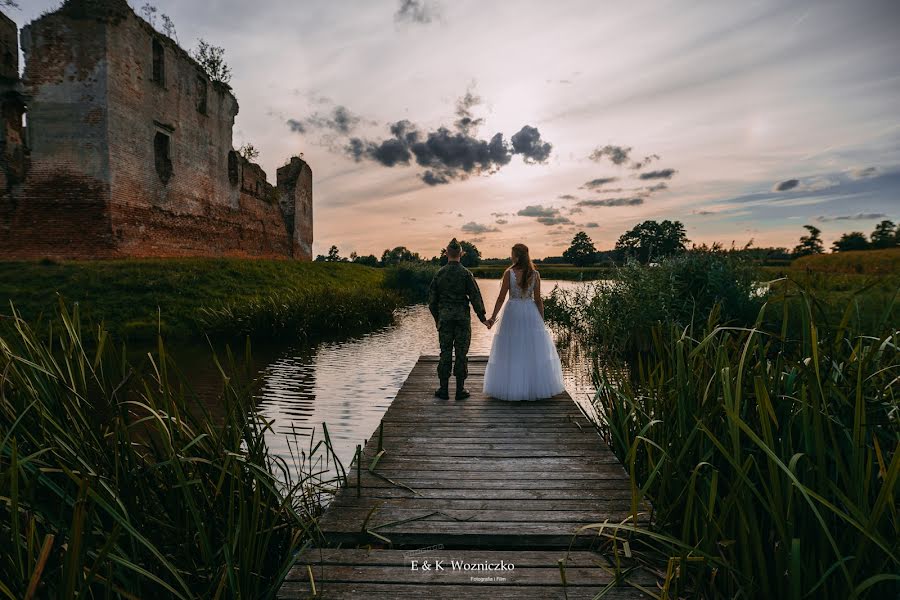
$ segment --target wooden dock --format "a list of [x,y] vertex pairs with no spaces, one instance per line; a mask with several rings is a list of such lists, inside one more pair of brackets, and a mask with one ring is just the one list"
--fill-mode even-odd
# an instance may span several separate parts
[[[592,529],[578,531],[584,525],[624,522],[631,517],[630,481],[626,472],[568,393],[537,402],[507,402],[486,398],[481,392],[487,356],[470,357],[467,387],[473,395],[467,400],[454,401],[452,379],[449,400],[435,398],[437,356],[421,356],[377,428],[348,471],[347,484],[338,493],[319,522],[324,538],[320,546],[302,553],[280,591],[279,598],[524,598],[592,598],[608,586],[614,586],[604,598],[649,598],[641,589],[656,591],[656,577],[638,567],[630,571],[623,582],[613,564],[630,565],[621,545]],[[516,565],[512,570],[483,570],[483,564],[497,566],[500,561]],[[648,509],[644,505],[637,521],[642,524]]]

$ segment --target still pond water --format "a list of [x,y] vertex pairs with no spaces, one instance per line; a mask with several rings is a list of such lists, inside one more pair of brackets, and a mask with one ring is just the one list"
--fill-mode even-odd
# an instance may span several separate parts
[[[397,311],[394,323],[361,336],[313,345],[305,344],[289,345],[254,353],[260,383],[257,392],[257,411],[273,426],[267,440],[272,453],[283,457],[291,464],[290,449],[309,450],[311,437],[316,442],[322,439],[322,423],[327,424],[333,450],[345,467],[349,467],[357,445],[372,436],[389,405],[422,353],[438,355],[438,341],[433,319],[425,304],[406,306]],[[567,391],[589,414],[593,414],[590,360],[583,348],[563,332],[553,330],[561,359]],[[472,314],[472,340],[469,355],[488,355],[496,327],[489,331]],[[478,279],[479,285],[490,316],[501,280]],[[556,284],[567,290],[584,283],[547,280],[542,285],[545,298]]]

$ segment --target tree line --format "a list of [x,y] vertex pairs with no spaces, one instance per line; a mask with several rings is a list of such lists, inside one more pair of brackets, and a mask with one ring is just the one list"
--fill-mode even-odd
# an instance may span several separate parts
[[[689,242],[683,222],[666,220],[660,221],[646,220],[621,235],[612,250],[600,251],[585,231],[577,231],[569,246],[560,256],[552,256],[534,261],[540,264],[569,264],[580,267],[602,264],[620,264],[630,260],[646,263],[687,251]],[[812,225],[803,225],[808,234],[801,236],[798,245],[791,250],[785,247],[752,247],[752,240],[743,247],[730,250],[756,262],[787,262],[794,258],[825,252],[820,230]],[[447,262],[445,252],[427,259],[403,246],[385,249],[380,257],[373,255],[359,255],[353,251],[348,257],[341,257],[338,247],[333,244],[326,255],[318,255],[315,260],[329,262],[351,262],[374,267],[385,267],[405,262],[431,263],[441,265]],[[889,220],[882,220],[868,237],[864,233],[856,231],[843,234],[832,246],[832,252],[890,248],[900,246],[900,227]],[[508,258],[484,258],[473,242],[461,241],[464,251],[462,262],[467,267],[491,264],[507,264]],[[715,243],[711,247],[705,244],[691,246],[692,251],[722,250],[722,244]]]

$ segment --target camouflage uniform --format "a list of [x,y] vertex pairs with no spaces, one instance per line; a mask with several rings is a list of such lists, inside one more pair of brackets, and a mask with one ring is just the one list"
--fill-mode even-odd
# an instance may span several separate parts
[[442,382],[449,379],[451,371],[452,351],[456,353],[453,374],[460,379],[467,377],[467,357],[471,336],[470,303],[480,321],[485,321],[485,307],[477,284],[472,273],[458,262],[452,261],[440,269],[431,282],[429,290],[429,308],[435,320],[438,330],[440,350],[440,359],[438,365],[438,375]]

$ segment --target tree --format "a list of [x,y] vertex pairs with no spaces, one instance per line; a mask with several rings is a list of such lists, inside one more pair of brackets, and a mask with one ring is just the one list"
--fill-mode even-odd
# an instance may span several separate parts
[[587,266],[596,262],[597,251],[591,238],[583,231],[579,231],[574,237],[569,248],[563,252],[563,256],[567,262],[579,267]]
[[378,258],[374,255],[355,256],[351,253],[351,261],[355,263],[360,264],[367,266],[374,267],[378,266]]
[[866,250],[870,248],[869,243],[864,233],[860,232],[852,232],[848,233],[844,233],[833,245],[831,249],[835,252],[841,252],[859,250]]
[[824,247],[820,236],[821,230],[811,225],[804,225],[804,227],[809,233],[809,235],[801,236],[799,244],[793,249],[792,254],[795,258],[815,254],[819,254],[824,252]]
[[659,222],[649,220],[641,223],[622,235],[617,242],[615,247],[620,257],[631,256],[643,263],[646,263],[653,259],[669,256],[685,251],[686,245],[690,240],[687,238],[684,226],[680,221],[672,221],[666,220]]
[[900,234],[900,227],[895,228],[895,224],[890,220],[882,220],[876,227],[870,237],[872,249],[880,249],[893,247],[898,245],[898,234]]
[[249,161],[251,161],[259,157],[260,152],[253,144],[248,142],[241,146],[238,151],[242,157]]
[[397,264],[401,262],[416,262],[420,261],[419,253],[414,253],[404,246],[398,246],[392,249],[385,249],[380,260],[383,266],[387,266]]
[[224,48],[211,45],[201,38],[198,43],[197,47],[193,53],[193,57],[197,61],[207,74],[211,81],[223,84],[227,86],[231,79],[231,71],[224,59]]
[[[479,265],[481,261],[481,253],[475,245],[466,241],[460,241],[460,243],[463,253],[460,261],[463,266],[470,267],[474,267]],[[448,260],[446,254],[446,250],[444,247],[441,252],[439,264],[443,265],[447,264]]]
[[340,262],[344,260],[339,255],[338,249],[336,245],[332,245],[329,250],[327,255],[325,259],[328,262]]

